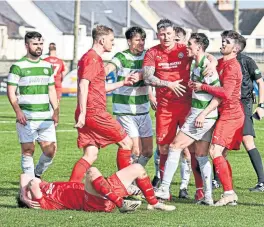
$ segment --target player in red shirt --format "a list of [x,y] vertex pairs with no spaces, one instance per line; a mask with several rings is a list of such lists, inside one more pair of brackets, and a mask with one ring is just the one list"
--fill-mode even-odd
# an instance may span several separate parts
[[[170,146],[176,136],[177,126],[181,127],[184,123],[187,115],[191,107],[191,89],[188,88],[188,83],[190,76],[190,66],[191,60],[187,55],[187,49],[185,44],[175,43],[175,34],[173,28],[173,23],[167,19],[161,19],[157,25],[157,35],[160,41],[160,44],[151,48],[146,52],[143,65],[144,74],[143,77],[146,84],[156,87],[157,108],[156,115],[156,128],[157,142],[160,153],[160,176],[162,181],[166,161],[168,156],[169,146],[172,150],[174,145]],[[177,154],[174,161],[175,165],[178,165],[181,153],[182,152],[173,152]],[[215,62],[211,62],[212,69],[215,68]],[[199,180],[202,186],[202,179]],[[208,69],[206,73],[211,72]],[[213,61],[212,57],[209,61]]]
[[76,163],[69,181],[77,182],[81,182],[87,170],[97,158],[98,152],[99,149],[115,142],[119,147],[117,155],[117,161],[118,169],[122,169],[130,164],[132,141],[128,136],[122,127],[106,110],[106,92],[108,92],[125,85],[132,85],[131,77],[126,77],[125,80],[110,84],[105,83],[106,76],[105,74],[103,61],[101,55],[105,52],[110,52],[112,49],[114,38],[113,30],[105,26],[98,26],[92,31],[93,41],[93,46],[88,52],[83,55],[78,64],[78,102],[75,114],[76,125],[75,126],[78,131],[78,137],[77,142],[79,148],[83,148],[84,154],[82,158]]
[[50,43],[49,48],[49,57],[47,57],[43,60],[50,62],[53,66],[54,73],[55,87],[57,95],[58,101],[60,101],[62,93],[62,82],[63,78],[66,74],[68,70],[67,69],[64,62],[56,56],[56,44],[54,43]]
[[196,82],[191,85],[195,91],[206,91],[214,96],[223,99],[218,109],[220,114],[220,117],[217,122],[209,151],[215,166],[216,171],[223,186],[224,192],[223,197],[214,205],[221,206],[229,204],[235,205],[238,198],[233,189],[232,180],[232,170],[230,164],[225,158],[228,150],[239,150],[243,135],[244,115],[243,108],[240,100],[241,96],[241,92],[242,74],[240,65],[236,58],[237,54],[241,51],[240,41],[241,35],[234,31],[227,31],[229,32],[224,32],[225,36],[222,36],[222,46],[221,51],[223,58],[219,59],[217,69],[222,87],[214,87]]
[[91,167],[87,172],[85,180],[85,184],[77,182],[55,182],[51,183],[43,182],[38,178],[33,178],[26,174],[22,174],[20,178],[20,195],[18,199],[19,206],[23,204],[30,208],[38,208],[48,210],[63,210],[67,209],[78,210],[82,210],[87,212],[91,212],[95,211],[100,212],[110,212],[118,207],[121,212],[133,211],[141,205],[141,201],[125,200],[122,198],[129,195],[130,188],[133,181],[135,181],[143,193],[148,203],[149,203],[147,209],[151,210],[156,209],[166,211],[170,211],[175,210],[175,206],[163,204],[158,201],[154,194],[154,190],[144,168],[139,164],[132,164],[109,177],[105,179],[97,168]]

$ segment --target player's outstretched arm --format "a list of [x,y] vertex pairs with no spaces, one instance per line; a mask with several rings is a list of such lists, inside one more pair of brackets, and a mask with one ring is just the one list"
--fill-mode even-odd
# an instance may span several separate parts
[[204,127],[203,126],[204,121],[205,121],[206,116],[216,109],[220,104],[221,103],[221,99],[216,97],[214,97],[211,101],[209,105],[200,113],[196,119],[195,123],[195,127],[200,128]]
[[183,92],[184,94],[185,92],[186,87],[181,84],[182,80],[178,80],[173,82],[162,80],[154,76],[155,71],[155,67],[153,66],[144,66],[143,69],[143,77],[145,84],[155,87],[167,87],[173,91],[177,96],[183,96]]
[[55,86],[53,85],[49,85],[49,92],[48,90],[49,94],[49,99],[51,104],[54,111],[52,118],[52,119],[54,122],[54,123],[56,127],[59,121],[59,111],[58,102]]

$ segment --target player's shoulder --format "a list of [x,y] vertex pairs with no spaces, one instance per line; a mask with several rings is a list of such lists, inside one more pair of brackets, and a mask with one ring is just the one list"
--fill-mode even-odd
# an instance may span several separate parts
[[156,45],[152,47],[147,50],[147,53],[154,53],[161,50],[161,45],[159,44],[157,45]]

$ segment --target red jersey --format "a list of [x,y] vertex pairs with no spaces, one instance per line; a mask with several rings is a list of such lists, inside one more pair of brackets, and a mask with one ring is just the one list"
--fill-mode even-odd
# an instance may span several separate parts
[[159,105],[163,106],[167,106],[171,104],[183,103],[190,102],[191,98],[191,91],[188,87],[188,83],[190,76],[190,59],[187,55],[187,50],[186,45],[181,44],[177,44],[170,50],[164,50],[160,44],[153,47],[148,50],[145,55],[144,60],[143,66],[151,66],[155,67],[155,76],[162,80],[171,81],[171,82],[182,79],[184,80],[180,83],[186,87],[186,93],[183,94],[185,96],[177,97],[175,93],[166,87],[156,87],[156,94]]
[[211,94],[216,97],[218,97],[222,99],[222,101],[219,107],[219,112],[223,114],[227,113],[229,116],[231,112],[235,114],[237,112],[241,112],[241,104],[240,100],[241,96],[241,92],[242,76],[241,67],[239,63],[236,58],[233,58],[229,60],[224,61],[222,57],[218,62],[217,71],[219,75],[220,82],[222,86],[223,87],[213,87],[209,85],[205,84],[202,85],[202,90],[203,90]]
[[[87,104],[87,112],[104,111],[106,111],[106,97],[105,82],[106,76],[105,74],[103,61],[101,57],[92,49],[91,48],[88,52],[83,55],[78,64],[78,84],[81,79],[86,79],[90,81],[89,86]],[[78,111],[79,109],[79,104],[77,107]]]
[[47,61],[52,64],[54,72],[54,76],[55,86],[57,88],[61,88],[62,79],[63,79],[62,73],[65,71],[65,67],[64,62],[60,59],[56,57],[52,56],[50,56],[46,58],[43,60]]
[[83,210],[84,196],[85,193],[84,188],[84,184],[75,182],[57,182],[51,183],[44,182],[40,183],[40,188],[43,195],[41,199],[35,200],[38,201],[42,209],[51,210],[61,210],[66,209]]

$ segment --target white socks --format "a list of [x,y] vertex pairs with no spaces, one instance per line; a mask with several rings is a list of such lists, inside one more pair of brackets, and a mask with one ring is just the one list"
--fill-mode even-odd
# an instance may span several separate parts
[[186,159],[183,156],[181,159],[181,183],[180,188],[181,190],[185,188],[186,189],[187,189],[189,182],[191,173],[190,162],[190,161]]
[[36,166],[35,170],[35,174],[36,176],[40,176],[47,170],[50,165],[51,165],[52,161],[53,158],[47,156],[43,153],[42,153]]
[[177,169],[179,162],[182,150],[183,149],[178,149],[174,150],[170,148],[169,151],[168,157],[166,162],[165,167],[164,174],[161,186],[165,188],[167,190],[169,190],[170,185],[172,181],[174,175]]
[[34,164],[33,157],[31,156],[23,155],[22,153],[21,160],[21,166],[23,173],[25,173],[33,177],[35,177],[34,168]]
[[201,172],[202,179],[203,179],[204,188],[205,198],[208,199],[212,199],[212,167],[209,160],[208,156],[198,157],[196,156],[197,161],[198,161]]

